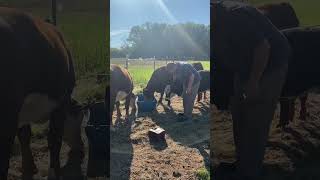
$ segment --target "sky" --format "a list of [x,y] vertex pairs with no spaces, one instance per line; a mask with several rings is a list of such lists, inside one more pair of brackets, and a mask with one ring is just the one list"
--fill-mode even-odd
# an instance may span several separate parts
[[147,22],[166,23],[172,24],[181,23],[191,22],[199,24],[204,24],[208,25],[210,22],[210,7],[209,0],[110,0],[110,34],[111,42],[110,44],[112,48],[119,48],[127,38],[129,34],[130,30],[132,26],[139,25],[143,24]]

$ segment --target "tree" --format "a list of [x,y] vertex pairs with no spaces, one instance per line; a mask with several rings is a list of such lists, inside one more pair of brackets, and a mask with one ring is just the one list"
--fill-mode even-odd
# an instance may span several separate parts
[[200,24],[189,23],[183,24],[174,24],[174,25],[155,23],[146,23],[139,26],[132,27],[126,44],[120,49],[126,52],[132,58],[136,58],[143,57],[141,58],[153,57],[155,56],[159,58],[168,57],[194,57],[200,59],[208,59],[209,57],[210,47],[209,26],[204,25]]

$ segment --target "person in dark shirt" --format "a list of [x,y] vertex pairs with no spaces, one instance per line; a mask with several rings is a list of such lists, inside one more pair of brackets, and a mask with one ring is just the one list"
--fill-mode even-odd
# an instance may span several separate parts
[[191,120],[192,118],[192,113],[195,99],[197,95],[200,83],[201,78],[200,75],[196,69],[190,64],[171,63],[167,63],[167,70],[168,72],[173,74],[173,82],[182,82],[183,86],[183,90],[182,94],[183,102],[184,113],[182,119],[183,120]]
[[287,40],[268,19],[255,8],[245,3],[226,0],[211,2],[211,35],[212,41],[211,52],[214,63],[214,69],[217,73],[213,74],[213,89],[216,89],[214,96],[225,93],[219,86],[226,87],[225,84],[231,79],[234,85],[228,86],[234,88],[231,95],[231,110],[233,122],[233,130],[236,149],[236,170],[231,179],[258,179],[261,172],[262,166],[269,130],[274,113],[286,76],[290,51],[289,45]]

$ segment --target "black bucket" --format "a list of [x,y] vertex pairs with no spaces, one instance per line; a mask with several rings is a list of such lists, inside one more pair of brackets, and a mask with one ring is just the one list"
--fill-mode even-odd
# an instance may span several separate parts
[[106,177],[104,176],[110,177],[109,164],[110,166],[110,127],[108,124],[107,118],[106,116],[107,114],[104,102],[99,102],[101,103],[96,103],[90,107],[90,116],[89,120],[85,129],[88,140],[89,148],[89,154],[88,161],[87,176],[89,177]]

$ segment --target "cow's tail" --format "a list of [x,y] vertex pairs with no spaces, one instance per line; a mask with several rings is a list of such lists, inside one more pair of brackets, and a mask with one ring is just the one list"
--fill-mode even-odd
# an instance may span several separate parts
[[69,66],[69,88],[68,88],[70,92],[67,92],[71,94],[72,94],[73,90],[74,86],[75,88],[76,83],[75,70],[74,71],[73,59],[70,51],[67,47],[68,60]]

